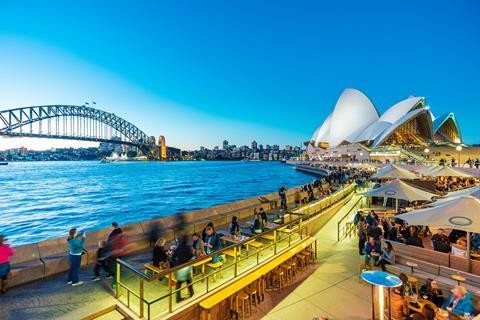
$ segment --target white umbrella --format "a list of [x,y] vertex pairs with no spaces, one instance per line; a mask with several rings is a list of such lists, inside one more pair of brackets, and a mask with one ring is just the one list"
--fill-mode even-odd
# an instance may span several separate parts
[[382,197],[386,198],[388,197],[396,199],[396,210],[398,210],[398,199],[410,201],[431,201],[432,197],[436,197],[437,195],[414,187],[398,179],[384,185],[378,188],[367,191],[361,194],[365,196]]
[[455,191],[450,192],[445,195],[445,196],[430,204],[427,206],[431,206],[435,207],[440,206],[448,202],[458,199],[459,197],[466,196],[473,196],[479,198],[480,198],[480,186],[476,186],[471,188]]
[[451,167],[443,166],[438,166],[426,172],[422,172],[422,175],[426,176],[435,177],[450,177],[448,176],[457,177],[474,177],[471,175],[458,170]]
[[473,196],[461,196],[440,206],[424,209],[415,210],[409,213],[398,215],[395,217],[405,221],[412,225],[426,225],[439,228],[449,228],[467,231],[467,253],[470,269],[470,232],[480,233],[480,199]]
[[430,172],[435,170],[440,167],[438,166],[423,166],[416,170],[415,171],[425,176],[426,175]]
[[391,164],[379,169],[378,169],[377,173],[372,176],[372,178],[381,179],[416,179],[417,175],[414,173],[410,171],[393,164]]

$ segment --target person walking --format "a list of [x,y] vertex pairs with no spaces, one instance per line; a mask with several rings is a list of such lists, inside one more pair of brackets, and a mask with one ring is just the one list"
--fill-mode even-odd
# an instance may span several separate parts
[[[188,262],[193,259],[193,249],[188,243],[188,236],[184,235],[180,240],[180,244],[175,250],[173,254],[172,259],[174,266],[179,266]],[[189,292],[191,298],[194,294],[192,282],[192,266],[187,266],[176,271],[175,275],[177,280],[176,287],[176,302],[178,303],[184,300],[181,295],[181,287],[183,282],[187,282],[187,285]]]
[[0,266],[1,292],[3,295],[6,291],[7,287],[7,278],[11,268],[10,265],[10,257],[14,255],[15,251],[6,243],[6,238],[2,235],[0,235]]
[[100,270],[103,269],[107,274],[107,275],[106,279],[110,279],[113,278],[113,274],[111,272],[111,268],[107,265],[109,254],[110,254],[106,248],[106,241],[103,240],[98,242],[98,248],[96,252],[96,262],[94,268],[94,276],[92,280],[93,281],[97,281],[101,280],[100,275]]
[[70,267],[67,284],[74,286],[82,285],[84,281],[79,281],[79,276],[81,261],[81,257],[83,253],[86,236],[85,232],[78,233],[76,228],[74,228],[69,231],[69,236],[67,241],[69,248],[69,255]]

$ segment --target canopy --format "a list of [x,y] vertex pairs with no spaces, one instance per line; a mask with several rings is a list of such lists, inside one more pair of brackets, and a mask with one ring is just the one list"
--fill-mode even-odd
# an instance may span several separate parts
[[422,175],[426,176],[435,177],[450,177],[448,176],[457,177],[474,177],[471,175],[463,172],[451,167],[445,166],[437,166],[425,172],[422,172]]
[[394,216],[407,222],[411,225],[426,225],[439,228],[449,228],[467,231],[468,232],[480,232],[480,201],[478,198],[471,196],[461,196],[456,199],[446,202],[442,205],[430,208],[415,210],[411,212]]
[[434,165],[432,166],[423,166],[419,168],[416,170],[415,171],[423,175],[428,175],[429,172],[436,170],[439,166]]
[[410,171],[393,164],[391,164],[379,169],[378,169],[377,173],[372,176],[372,178],[381,179],[413,179],[417,178],[416,174]]
[[476,186],[471,188],[455,191],[450,192],[445,196],[430,204],[429,205],[429,206],[433,206],[435,207],[440,206],[448,202],[458,199],[459,197],[466,196],[472,196],[480,199],[480,186]]
[[410,201],[431,201],[432,197],[439,196],[438,195],[424,191],[420,189],[414,187],[398,179],[384,185],[378,188],[367,191],[361,194],[367,196],[382,197],[386,197],[405,200]]

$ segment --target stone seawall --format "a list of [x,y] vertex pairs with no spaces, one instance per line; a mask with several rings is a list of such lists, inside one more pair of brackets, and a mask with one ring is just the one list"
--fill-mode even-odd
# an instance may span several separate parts
[[[11,259],[12,270],[9,286],[14,286],[41,279],[69,270],[67,236],[63,237],[15,247],[16,254]],[[202,209],[183,213],[187,233],[200,232],[210,221],[219,229],[225,229],[230,222],[233,215],[237,216],[242,222],[252,218],[255,211],[262,207],[267,210],[276,208],[280,206],[280,199],[277,192]],[[177,217],[173,215],[120,226],[126,233],[134,251],[139,251],[151,247],[150,238],[152,230],[162,230],[161,235],[168,241],[174,240],[178,232],[175,228],[177,223]],[[95,254],[99,241],[106,239],[110,229],[102,229],[88,232],[85,246],[86,254],[82,256],[82,266],[88,265],[95,262]],[[287,203],[290,205],[307,195],[297,187],[287,191]]]

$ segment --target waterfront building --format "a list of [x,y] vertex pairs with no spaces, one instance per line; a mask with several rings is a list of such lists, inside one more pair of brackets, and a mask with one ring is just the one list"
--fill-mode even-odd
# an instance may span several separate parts
[[[359,90],[348,88],[343,91],[332,111],[314,133],[309,143],[308,153],[311,158],[324,157],[345,157],[360,160],[378,157],[396,157],[407,156],[408,151],[422,151],[429,146],[442,145],[450,145],[457,146],[463,143],[460,129],[454,114],[449,113],[436,117],[429,106],[425,97],[419,97],[411,96],[393,105],[381,115],[375,106],[367,96]],[[393,153],[392,146],[396,147]]]

